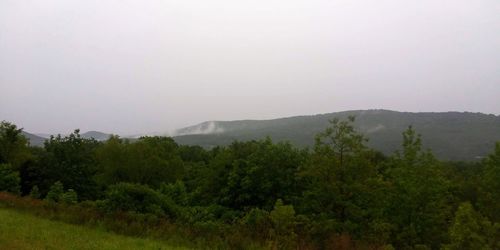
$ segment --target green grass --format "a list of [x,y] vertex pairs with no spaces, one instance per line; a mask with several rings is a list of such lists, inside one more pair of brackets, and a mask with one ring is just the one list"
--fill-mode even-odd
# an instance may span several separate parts
[[120,235],[89,227],[73,225],[61,222],[40,218],[33,215],[4,208],[0,208],[0,249],[121,249],[184,249],[180,247],[174,247],[163,242],[140,238],[129,237]]

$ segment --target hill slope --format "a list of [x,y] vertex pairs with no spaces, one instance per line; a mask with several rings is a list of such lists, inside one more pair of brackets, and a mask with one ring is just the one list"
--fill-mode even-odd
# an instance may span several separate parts
[[301,116],[269,120],[214,121],[202,123],[198,125],[181,129],[176,132],[180,135],[173,138],[180,144],[197,145],[208,147],[230,144],[234,140],[242,141],[262,138],[269,136],[276,141],[288,141],[298,146],[312,146],[314,142],[314,136],[328,126],[329,120],[335,117],[344,118],[350,115],[356,115],[356,127],[370,139],[368,145],[387,154],[392,153],[400,147],[402,138],[401,133],[411,124],[423,137],[424,147],[431,149],[438,158],[445,160],[472,160],[482,158],[493,150],[494,142],[500,140],[500,116],[466,112],[420,113],[399,112],[384,110],[359,110],[308,116]]

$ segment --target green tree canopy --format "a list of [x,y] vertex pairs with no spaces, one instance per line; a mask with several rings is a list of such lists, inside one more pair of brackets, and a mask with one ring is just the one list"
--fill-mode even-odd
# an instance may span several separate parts
[[283,143],[273,144],[270,138],[268,138],[260,141],[240,142],[236,142],[219,152],[211,162],[209,167],[213,170],[210,177],[211,181],[208,185],[206,191],[211,194],[212,199],[216,200],[220,204],[236,209],[241,209],[249,207],[256,207],[268,209],[272,208],[276,199],[281,198],[290,201],[296,190],[295,172],[304,161],[305,157],[304,152],[293,148],[289,143]]
[[445,250],[481,249],[486,250],[491,249],[491,250],[500,248],[500,243],[498,227],[495,229],[494,225],[480,214],[474,210],[473,206],[467,202],[460,205],[457,211],[452,225],[449,231],[451,243],[445,246]]
[[391,183],[391,189],[388,195],[390,201],[387,210],[387,214],[395,228],[393,237],[395,244],[398,248],[410,248],[420,245],[427,245],[435,248],[439,246],[439,243],[446,239],[446,232],[443,232],[442,228],[446,228],[452,215],[451,210],[451,197],[449,181],[445,179],[442,167],[430,152],[422,150],[420,134],[419,136],[411,126],[403,133],[403,147],[402,152],[398,152],[388,161],[387,175]]
[[25,162],[30,158],[28,147],[28,141],[22,134],[22,129],[18,129],[16,125],[5,121],[0,122],[0,163],[9,163],[15,169],[17,169]]
[[145,184],[157,188],[163,183],[172,183],[177,180],[181,180],[184,174],[184,164],[178,152],[178,145],[171,138],[163,137],[142,137],[137,142],[131,143],[122,140],[115,136],[113,136],[97,150],[96,155],[99,168],[98,178],[102,184],[114,184],[122,182],[127,182]]
[[484,170],[481,174],[481,178],[479,202],[480,211],[490,218],[492,220],[496,222],[500,222],[500,142],[497,142],[494,149],[494,152],[489,155],[487,159],[483,162],[484,166]]
[[361,232],[360,228],[369,228],[368,223],[379,217],[382,198],[381,194],[383,182],[378,173],[377,168],[373,161],[375,153],[364,145],[367,139],[353,128],[355,117],[349,117],[349,119],[341,121],[337,119],[331,120],[331,126],[316,137],[316,144],[309,163],[304,166],[299,175],[304,186],[303,197],[300,203],[300,211],[315,217],[322,229],[340,233],[347,232],[360,236],[367,231]]
[[[44,178],[44,182],[52,183],[59,181],[67,188],[71,188],[77,192],[83,200],[95,198],[98,196],[98,192],[94,177],[97,171],[95,156],[95,150],[100,143],[93,139],[86,139],[81,137],[78,129],[69,135],[64,137],[59,136],[52,136],[45,143],[45,147],[46,154],[43,154],[43,166],[39,166],[44,168],[41,178]],[[47,186],[48,185],[42,185],[38,187]]]

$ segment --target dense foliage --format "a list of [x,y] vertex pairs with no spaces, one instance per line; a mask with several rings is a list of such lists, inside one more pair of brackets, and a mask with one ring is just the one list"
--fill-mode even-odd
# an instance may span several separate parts
[[178,225],[195,228],[200,232],[225,231],[243,232],[249,237],[267,247],[281,249],[306,248],[331,249],[375,248],[382,249],[500,249],[500,142],[489,157],[480,162],[442,162],[436,159],[431,152],[422,148],[422,138],[411,126],[403,133],[401,149],[389,156],[367,147],[368,139],[354,128],[354,116],[344,120],[333,119],[326,129],[317,135],[313,149],[298,149],[287,143],[274,143],[268,138],[260,141],[234,142],[226,147],[215,147],[209,150],[196,146],[180,146],[168,137],[145,137],[133,142],[114,136],[103,142],[81,137],[78,130],[68,136],[51,137],[42,148],[29,146],[20,129],[7,122],[2,122],[0,128],[0,190],[46,200],[51,203],[70,204],[81,203],[106,213],[125,213],[149,216],[150,222],[166,220]]

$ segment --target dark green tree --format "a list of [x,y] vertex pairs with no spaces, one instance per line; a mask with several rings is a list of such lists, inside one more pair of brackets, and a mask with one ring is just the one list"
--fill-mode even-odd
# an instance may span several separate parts
[[178,213],[174,202],[167,197],[156,191],[144,185],[125,183],[119,183],[109,187],[106,193],[105,200],[103,201],[101,206],[108,212],[121,211],[128,211],[140,213],[149,213],[161,216],[167,216],[174,218]]
[[18,172],[14,170],[10,164],[0,164],[0,191],[5,191],[10,192],[15,194],[19,194],[20,192],[20,180]]
[[178,205],[183,206],[187,206],[189,201],[188,193],[184,184],[182,181],[177,181],[174,183],[165,183],[161,185],[158,191],[164,195],[168,197]]
[[481,249],[498,249],[500,246],[500,229],[497,225],[497,228],[489,221],[480,214],[474,210],[473,206],[467,202],[461,204],[456,212],[453,224],[449,229],[450,239],[451,243],[444,247],[445,250]]
[[[93,176],[97,173],[97,165],[95,159],[95,151],[99,143],[93,139],[86,139],[81,137],[77,129],[73,133],[65,137],[58,136],[56,137],[52,136],[49,140],[45,142],[45,148],[46,154],[43,155],[44,158],[40,167],[44,168],[42,171],[45,178],[43,182],[53,183],[59,181],[67,188],[71,188],[77,192],[82,200],[93,199],[99,196],[99,191]],[[44,183],[38,187],[47,186]]]
[[269,213],[269,217],[272,225],[270,235],[273,240],[273,248],[278,249],[296,249],[297,234],[295,233],[296,219],[295,211],[292,205],[284,205],[282,200],[278,199],[275,204],[273,210]]
[[317,136],[313,154],[310,161],[301,171],[299,175],[304,186],[303,197],[300,203],[300,212],[307,214],[317,223],[318,230],[328,233],[348,233],[360,237],[369,233],[371,227],[370,222],[375,222],[379,226],[384,223],[381,217],[383,198],[382,192],[384,184],[378,173],[377,166],[373,161],[375,153],[365,146],[366,138],[361,134],[357,132],[353,125],[355,118],[349,116],[349,120],[342,120],[335,119],[331,121],[331,126]]
[[40,199],[41,197],[41,195],[39,189],[37,185],[35,185],[30,192],[29,196],[34,199]]
[[7,163],[11,165],[11,167],[17,170],[22,164],[30,158],[28,147],[28,141],[22,134],[22,129],[18,129],[16,125],[5,121],[0,122],[0,163]]
[[410,249],[419,245],[426,245],[433,248],[438,248],[447,238],[446,229],[452,216],[451,208],[452,200],[449,181],[445,177],[442,166],[429,151],[422,150],[421,138],[411,126],[403,133],[403,152],[398,152],[390,159],[386,174],[391,183],[391,188],[387,195],[390,199],[386,214],[395,226],[392,237],[395,246],[399,249]]
[[481,184],[480,182],[479,205],[480,211],[494,222],[500,222],[500,142],[497,142],[493,153],[489,155],[487,159],[483,162],[484,168],[480,176]]
[[213,170],[208,177],[210,180],[204,192],[211,199],[222,205],[239,210],[256,207],[268,209],[272,209],[275,201],[279,198],[289,202],[297,191],[295,176],[297,170],[304,160],[304,152],[293,148],[289,143],[282,143],[274,144],[269,138],[260,141],[235,142],[225,149],[218,153],[216,157],[209,163],[209,168]]
[[59,181],[57,181],[50,187],[49,191],[44,199],[50,202],[59,202],[61,199],[64,193],[64,188],[63,184]]
[[78,196],[76,192],[72,189],[69,189],[61,195],[60,200],[62,202],[66,204],[76,204],[78,201]]
[[34,186],[38,187],[42,197],[47,194],[50,187],[56,180],[51,175],[53,166],[49,165],[49,162],[52,162],[51,155],[44,148],[40,147],[30,147],[30,152],[32,157],[19,168],[20,177],[21,179],[21,191],[23,195],[29,194]]
[[108,140],[96,149],[96,163],[98,166],[98,172],[96,178],[102,186],[112,185],[118,183],[126,181],[131,181],[133,175],[135,174],[133,169],[129,169],[129,159],[127,159],[131,156],[127,154],[126,149],[129,145],[129,143],[119,138],[120,136],[112,135]]
[[101,184],[106,185],[110,185],[122,182],[126,182],[146,184],[157,189],[163,183],[172,183],[183,178],[184,174],[184,164],[178,152],[178,146],[173,139],[166,137],[144,137],[133,143],[124,142],[116,136],[111,138],[97,150],[97,163],[99,167],[98,179]]

